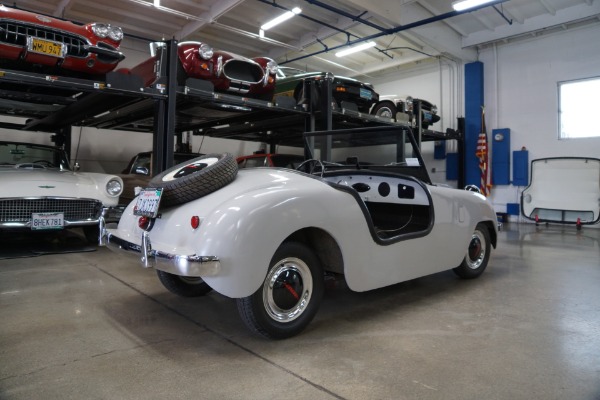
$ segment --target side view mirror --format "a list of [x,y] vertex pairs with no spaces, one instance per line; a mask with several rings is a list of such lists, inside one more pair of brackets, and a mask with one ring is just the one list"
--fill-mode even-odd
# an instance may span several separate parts
[[480,193],[481,195],[481,191],[479,187],[473,184],[469,184],[464,187],[464,190]]
[[135,174],[142,175],[149,175],[149,171],[148,168],[144,167],[136,167],[134,171]]

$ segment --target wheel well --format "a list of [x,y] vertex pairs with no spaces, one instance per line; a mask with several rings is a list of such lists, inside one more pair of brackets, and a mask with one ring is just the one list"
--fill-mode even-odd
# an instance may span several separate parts
[[294,241],[303,243],[312,249],[319,259],[324,270],[325,271],[336,273],[343,274],[344,268],[341,251],[335,239],[327,232],[319,228],[309,227],[297,231],[286,238],[285,241]]
[[497,235],[496,231],[493,226],[494,222],[492,221],[485,221],[481,223],[486,226],[488,230],[490,237],[491,243],[494,249],[495,247],[496,249],[497,239]]

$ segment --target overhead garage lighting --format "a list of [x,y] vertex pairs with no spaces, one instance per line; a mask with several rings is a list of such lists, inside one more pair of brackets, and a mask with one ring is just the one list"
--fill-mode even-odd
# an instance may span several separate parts
[[376,42],[372,41],[369,41],[353,47],[348,48],[344,50],[340,51],[335,54],[338,57],[343,57],[347,55],[362,51],[376,46]]
[[301,13],[302,11],[300,8],[296,7],[289,11],[288,11],[273,19],[264,24],[259,28],[264,31],[268,30],[281,23]]
[[453,3],[452,4],[454,10],[458,11],[462,11],[482,5],[496,1],[494,0],[461,0]]
[[159,7],[160,5],[160,0],[154,0],[154,5],[155,7]]

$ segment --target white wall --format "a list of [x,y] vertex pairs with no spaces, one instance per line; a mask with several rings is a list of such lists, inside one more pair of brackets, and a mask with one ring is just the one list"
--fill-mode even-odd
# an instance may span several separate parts
[[[485,99],[488,132],[496,128],[511,128],[511,150],[520,150],[524,145],[529,151],[529,160],[548,157],[575,156],[600,157],[600,138],[558,140],[558,82],[577,79],[600,76],[600,25],[594,25],[505,44],[500,44],[481,51],[480,60],[484,63]],[[493,187],[491,199],[497,211],[506,211],[506,203],[519,203],[520,193],[524,188],[519,188],[509,185]],[[589,125],[597,124],[596,115],[589,115]]]

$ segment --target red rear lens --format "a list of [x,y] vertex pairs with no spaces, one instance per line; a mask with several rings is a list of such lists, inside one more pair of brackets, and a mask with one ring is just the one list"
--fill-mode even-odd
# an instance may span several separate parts
[[141,229],[146,230],[147,230],[150,224],[150,218],[149,218],[145,216],[141,216],[138,221],[138,225]]
[[197,216],[192,216],[190,221],[192,229],[196,229],[199,227],[200,223],[200,218]]

